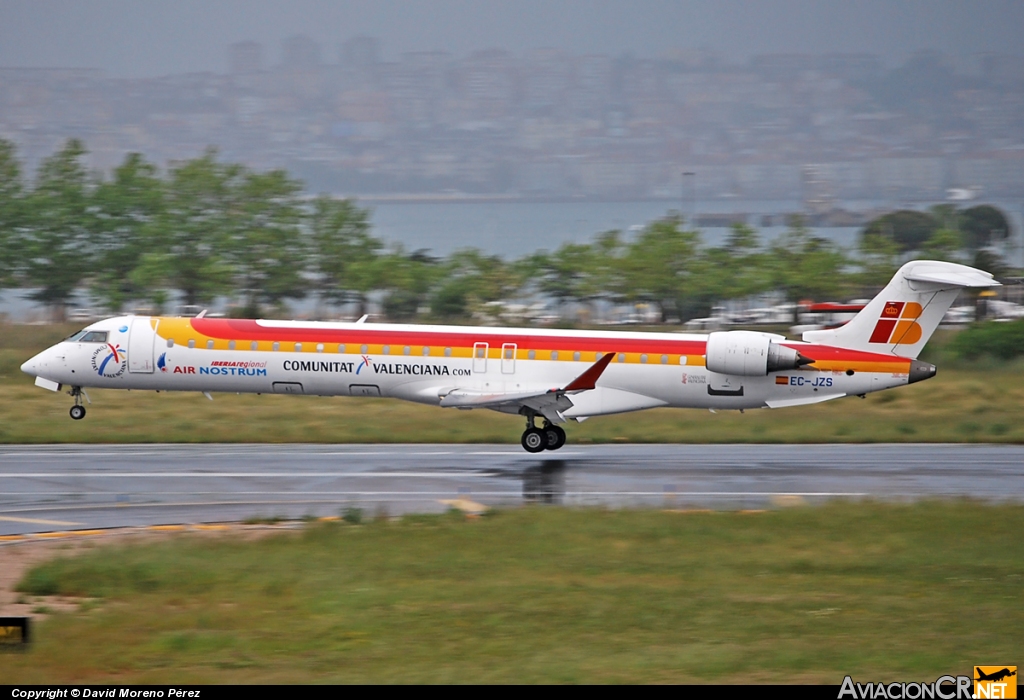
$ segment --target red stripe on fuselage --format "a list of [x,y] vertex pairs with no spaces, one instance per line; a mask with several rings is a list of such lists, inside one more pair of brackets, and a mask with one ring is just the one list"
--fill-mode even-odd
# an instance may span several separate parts
[[266,327],[250,320],[192,318],[190,322],[197,332],[209,337],[221,339],[315,343],[338,343],[465,347],[471,347],[477,342],[487,342],[494,348],[512,342],[522,349],[575,351],[660,353],[673,354],[702,355],[705,350],[705,341],[632,338],[611,338],[575,336],[528,335],[496,329],[480,329],[469,332],[438,330],[414,330],[407,331],[375,330],[371,326],[355,329],[335,329],[303,327]]
[[885,353],[874,353],[821,345],[804,345],[783,343],[783,345],[795,349],[801,354],[817,361],[840,362],[906,362],[909,367],[910,359]]

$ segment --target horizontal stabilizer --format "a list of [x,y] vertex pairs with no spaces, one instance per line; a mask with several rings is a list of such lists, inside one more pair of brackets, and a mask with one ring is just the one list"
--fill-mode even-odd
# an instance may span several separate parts
[[904,278],[912,282],[934,284],[949,288],[953,287],[966,288],[985,288],[997,286],[1001,286],[990,273],[966,266],[947,263],[931,263],[922,261],[903,273]]

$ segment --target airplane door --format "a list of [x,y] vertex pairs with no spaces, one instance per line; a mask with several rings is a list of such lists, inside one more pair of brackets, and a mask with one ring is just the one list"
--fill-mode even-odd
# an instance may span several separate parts
[[501,368],[502,374],[515,374],[515,365],[517,345],[514,343],[506,343],[502,345]]
[[474,343],[473,358],[473,373],[486,373],[487,367],[488,343],[482,342]]
[[150,319],[146,317],[132,319],[129,333],[127,354],[128,358],[128,369],[130,373],[154,373],[154,350],[156,335],[155,331],[150,325]]

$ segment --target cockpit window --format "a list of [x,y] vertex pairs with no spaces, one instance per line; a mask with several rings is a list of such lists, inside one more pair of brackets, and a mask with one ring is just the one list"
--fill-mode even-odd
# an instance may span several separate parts
[[81,330],[77,332],[66,338],[65,337],[65,342],[71,342],[80,340],[88,332],[85,330]]
[[89,342],[106,343],[108,335],[106,331],[88,331],[79,340],[82,342]]

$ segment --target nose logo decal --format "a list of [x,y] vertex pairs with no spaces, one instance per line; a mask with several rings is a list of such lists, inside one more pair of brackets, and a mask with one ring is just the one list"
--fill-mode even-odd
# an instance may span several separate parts
[[101,377],[110,378],[120,377],[125,371],[127,366],[127,352],[118,344],[107,343],[97,348],[92,355],[91,362],[93,368]]

